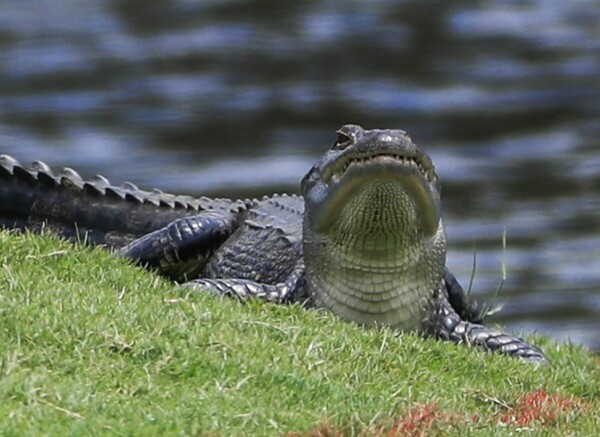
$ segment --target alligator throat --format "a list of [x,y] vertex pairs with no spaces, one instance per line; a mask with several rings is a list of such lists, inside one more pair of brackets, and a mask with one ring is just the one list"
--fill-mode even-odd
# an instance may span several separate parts
[[[431,311],[432,294],[441,278],[442,270],[445,261],[442,241],[426,238],[423,226],[415,226],[419,221],[419,215],[412,199],[395,180],[370,184],[353,197],[341,210],[337,219],[326,234],[321,234],[317,246],[306,245],[304,250],[313,253],[318,265],[307,259],[308,281],[314,291],[317,306],[324,306],[344,318],[368,326],[385,325],[404,330],[417,330],[424,325],[423,320]],[[437,257],[431,258],[432,251],[436,253]]]

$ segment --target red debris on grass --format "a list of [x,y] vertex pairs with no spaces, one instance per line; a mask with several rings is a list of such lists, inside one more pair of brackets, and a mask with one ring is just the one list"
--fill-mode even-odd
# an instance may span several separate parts
[[345,433],[341,429],[333,427],[327,423],[321,423],[311,430],[305,433],[301,433],[295,432],[285,434],[285,437],[344,437]]
[[[333,426],[325,421],[306,432],[294,432],[286,434],[286,437],[344,437],[350,435],[381,437],[422,437],[436,435],[443,435],[448,429],[468,423],[475,424],[489,421],[493,416],[485,419],[478,415],[469,416],[457,412],[440,410],[435,402],[426,404],[418,404],[406,411],[403,415],[384,425],[380,423],[358,432],[351,427],[347,429]],[[505,407],[499,417],[499,423],[506,426],[513,426],[521,428],[532,425],[545,426],[555,426],[560,418],[573,413],[590,409],[591,405],[583,400],[575,397],[548,393],[542,389],[522,395],[513,408]]]
[[[435,403],[418,404],[409,410],[401,417],[397,419],[391,425],[378,425],[374,427],[370,427],[358,433],[359,436],[366,437],[402,437],[406,436],[415,437],[420,437],[434,435],[439,435],[440,431],[446,429],[454,423],[453,416],[446,412],[440,411]],[[355,435],[356,432],[348,431],[347,432],[340,428],[334,427],[327,423],[322,423],[305,433],[288,433],[285,437],[344,437],[350,435]]]
[[438,428],[441,423],[445,423],[449,418],[448,414],[440,411],[435,403],[418,404],[406,413],[400,420],[396,421],[390,430],[380,435],[388,437],[413,436],[429,436],[433,428]]
[[509,425],[524,427],[535,422],[544,425],[553,425],[561,417],[574,411],[586,408],[586,403],[573,397],[556,394],[548,394],[545,390],[541,389],[522,396],[518,401],[516,406],[511,410],[505,411],[500,418],[500,422]]
[[341,428],[334,427],[327,422],[324,422],[319,424],[312,429],[306,432],[289,432],[284,435],[284,437],[345,437],[345,433]]

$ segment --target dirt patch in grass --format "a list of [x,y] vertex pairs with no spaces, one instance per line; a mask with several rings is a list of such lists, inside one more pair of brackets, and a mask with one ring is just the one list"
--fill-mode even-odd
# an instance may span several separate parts
[[[401,437],[405,436],[418,437],[434,435],[438,435],[443,431],[461,422],[461,415],[440,410],[435,402],[426,404],[418,404],[408,410],[404,415],[399,418],[394,420],[391,425],[376,425],[361,431],[358,435],[362,437]],[[344,437],[350,435],[355,435],[355,432],[349,431],[342,428],[333,427],[329,423],[324,422],[305,433],[292,433],[286,434],[286,437]]]
[[[500,413],[491,417],[484,417],[475,415],[470,417],[463,413],[438,409],[437,403],[418,404],[408,410],[400,417],[393,420],[391,424],[371,426],[359,432],[358,435],[364,437],[401,437],[405,436],[418,437],[437,435],[441,435],[451,429],[481,423],[493,423],[505,427],[512,427],[516,429],[558,426],[560,419],[589,410],[592,406],[583,400],[576,397],[547,393],[543,388],[520,396],[513,407],[505,405]],[[343,437],[357,434],[352,428],[336,427],[327,422],[323,422],[306,432],[294,432],[286,434],[286,437]]]
[[549,425],[555,425],[560,418],[589,409],[590,405],[582,400],[574,397],[557,394],[549,394],[543,389],[525,394],[518,399],[514,408],[502,412],[499,418],[499,423],[520,428],[534,424]]
[[418,404],[409,410],[398,420],[394,424],[389,430],[382,429],[376,435],[388,437],[411,436],[427,436],[448,428],[455,424],[460,420],[459,415],[440,410],[435,402],[427,404]]

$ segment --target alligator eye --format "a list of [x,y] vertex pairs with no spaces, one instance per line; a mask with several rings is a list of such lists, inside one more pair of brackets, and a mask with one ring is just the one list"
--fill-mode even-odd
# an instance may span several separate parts
[[349,146],[352,143],[353,139],[352,137],[340,131],[338,131],[336,141],[333,147],[334,149],[339,150],[343,150]]

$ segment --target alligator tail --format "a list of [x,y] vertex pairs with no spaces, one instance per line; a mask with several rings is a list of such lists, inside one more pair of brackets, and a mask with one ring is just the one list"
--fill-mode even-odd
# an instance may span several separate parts
[[[157,191],[142,191],[130,182],[114,187],[103,176],[97,176],[92,180],[85,182],[75,170],[66,168],[56,175],[44,162],[36,161],[27,169],[9,155],[0,155],[0,228],[15,229],[26,229],[37,232],[47,229],[66,238],[113,247],[120,247],[139,237],[162,227],[175,219],[196,214],[204,209],[215,207],[209,199],[168,194]],[[215,201],[219,207],[227,206],[224,201]]]

